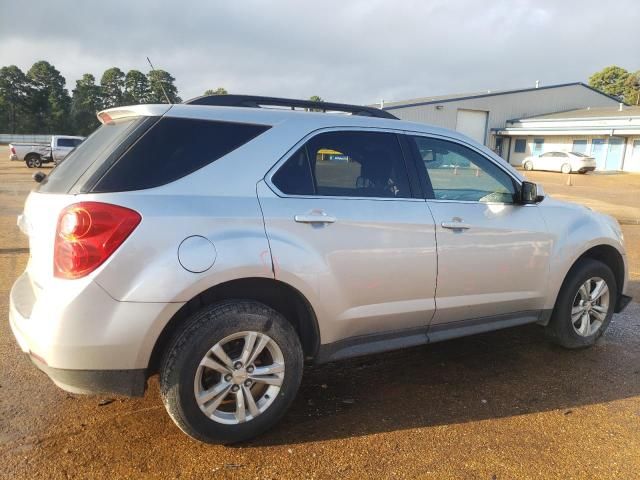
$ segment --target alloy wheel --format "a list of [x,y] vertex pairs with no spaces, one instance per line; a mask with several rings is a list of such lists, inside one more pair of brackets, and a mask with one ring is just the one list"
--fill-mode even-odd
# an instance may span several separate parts
[[574,298],[571,311],[571,321],[574,329],[577,334],[584,337],[588,337],[596,333],[601,327],[607,315],[609,308],[610,296],[609,289],[605,280],[599,277],[591,277],[580,286]]
[[284,379],[285,366],[283,353],[275,341],[263,333],[252,331],[243,331],[228,336],[217,343],[207,352],[200,362],[194,380],[194,393],[196,401],[201,410],[208,418],[219,423],[230,425],[240,424],[252,420],[267,410],[278,396]]

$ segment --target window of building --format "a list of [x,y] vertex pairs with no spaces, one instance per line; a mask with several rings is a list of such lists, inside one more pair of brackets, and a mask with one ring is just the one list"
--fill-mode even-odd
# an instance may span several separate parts
[[478,153],[457,143],[426,137],[412,137],[423,161],[427,176],[433,190],[433,197],[438,200],[514,203],[515,187],[511,177],[492,162]]
[[515,142],[514,152],[517,153],[525,153],[526,151],[526,139],[516,139]]
[[342,196],[356,197],[411,198],[408,176],[397,136],[391,133],[345,131],[322,133],[313,138],[284,164],[273,177],[273,182],[283,193],[297,195]]
[[533,144],[533,148],[532,152],[534,155],[539,154],[543,151],[544,145],[544,139],[542,138],[535,138]]
[[635,157],[640,157],[640,139],[638,140],[634,140],[633,143],[632,156]]
[[574,140],[573,142],[572,151],[575,152],[579,153],[586,154],[587,150],[587,141],[586,139],[583,139],[579,140]]

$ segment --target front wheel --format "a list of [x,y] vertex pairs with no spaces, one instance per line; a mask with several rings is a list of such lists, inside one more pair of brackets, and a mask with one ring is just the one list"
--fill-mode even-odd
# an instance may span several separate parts
[[160,390],[166,409],[173,420],[185,433],[198,440],[209,443],[231,443],[250,439],[270,428],[282,417],[295,397],[301,381],[303,366],[303,353],[296,331],[282,315],[263,304],[249,301],[234,301],[209,306],[187,320],[186,327],[175,338],[165,355],[160,373]]
[[524,164],[524,169],[528,171],[532,171],[533,169],[533,163],[530,161],[526,161]]
[[609,267],[603,263],[592,259],[585,259],[576,265],[569,273],[559,293],[551,319],[546,328],[546,332],[553,341],[564,347],[572,349],[591,346],[604,333],[612,318],[617,297],[617,286],[614,275]]
[[563,164],[561,168],[561,172],[564,174],[570,174],[572,170],[571,165],[567,164]]

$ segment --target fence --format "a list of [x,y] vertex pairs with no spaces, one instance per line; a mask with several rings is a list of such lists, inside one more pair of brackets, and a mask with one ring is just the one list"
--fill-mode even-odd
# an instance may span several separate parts
[[51,135],[33,134],[0,134],[0,144],[17,143],[51,143]]

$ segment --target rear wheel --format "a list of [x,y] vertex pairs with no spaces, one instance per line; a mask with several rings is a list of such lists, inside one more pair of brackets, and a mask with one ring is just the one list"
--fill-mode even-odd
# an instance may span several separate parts
[[553,341],[566,348],[580,348],[590,346],[604,333],[612,318],[617,296],[617,287],[613,273],[609,267],[603,263],[592,259],[585,259],[575,266],[570,272],[565,280],[559,295],[550,321],[546,328],[547,333]]
[[563,164],[561,168],[561,172],[564,174],[570,174],[572,170],[570,164],[565,164],[567,163]]
[[533,169],[533,163],[530,161],[526,161],[524,164],[524,169],[528,171],[532,171]]
[[295,397],[302,377],[303,361],[302,349],[296,332],[290,323],[276,311],[260,303],[247,301],[233,301],[210,306],[189,318],[184,330],[175,338],[165,355],[160,373],[161,395],[170,416],[183,431],[194,438],[207,443],[232,443],[252,438],[273,426],[284,414]]
[[42,165],[42,160],[40,156],[36,154],[31,154],[33,155],[28,155],[25,160],[26,164],[28,168],[40,168]]

